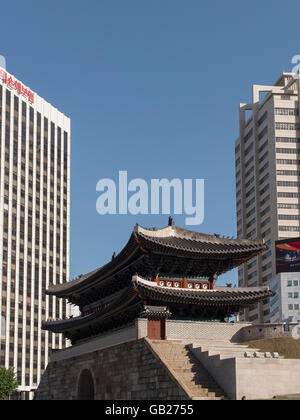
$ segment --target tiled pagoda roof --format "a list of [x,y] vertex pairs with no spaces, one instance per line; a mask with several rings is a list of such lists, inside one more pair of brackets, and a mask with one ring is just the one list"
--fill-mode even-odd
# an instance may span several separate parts
[[[183,305],[197,306],[203,308],[220,308],[230,313],[234,313],[237,309],[247,307],[274,296],[274,293],[270,291],[268,287],[238,288],[217,287],[213,290],[185,289],[181,288],[159,286],[156,282],[147,280],[137,276],[133,276],[129,287],[116,299],[104,308],[86,316],[81,316],[64,320],[45,322],[42,328],[57,333],[64,333],[66,337],[74,341],[96,335],[116,324],[121,323],[126,319],[134,319],[140,315],[147,315],[147,311],[157,312],[166,312],[169,316],[169,311],[166,307],[178,304]],[[143,312],[144,301],[149,299],[153,303],[150,306],[146,305]],[[158,302],[158,306],[153,305],[154,302]]]
[[[156,271],[169,272],[175,275],[193,275],[208,276],[219,275],[247,261],[268,248],[262,240],[238,239],[221,237],[217,235],[209,235],[191,231],[174,226],[169,226],[162,229],[146,229],[136,225],[127,244],[120,253],[107,264],[71,282],[51,286],[47,291],[47,294],[69,299],[73,303],[80,304],[81,296],[91,294],[91,291],[104,286],[107,282],[111,283],[119,279],[127,272],[127,277],[137,273],[144,277],[149,274],[147,270],[152,273]],[[161,257],[165,262],[162,268]]]

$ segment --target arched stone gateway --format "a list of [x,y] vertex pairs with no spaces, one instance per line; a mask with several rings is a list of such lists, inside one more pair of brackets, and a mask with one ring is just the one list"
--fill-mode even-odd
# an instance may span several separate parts
[[93,400],[95,399],[95,395],[94,382],[91,372],[87,369],[86,369],[81,372],[78,385],[78,400]]

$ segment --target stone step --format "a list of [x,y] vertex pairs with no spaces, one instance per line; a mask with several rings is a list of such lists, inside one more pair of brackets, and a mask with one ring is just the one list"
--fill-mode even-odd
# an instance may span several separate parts
[[185,352],[175,352],[177,353],[169,352],[161,352],[164,356],[171,360],[174,359],[185,359],[183,358],[188,357],[189,353],[188,351],[183,351]]
[[205,392],[203,393],[195,391],[192,391],[192,398],[195,397],[208,397],[213,398],[220,397],[223,395],[216,395],[216,393],[212,392]]
[[189,388],[192,391],[199,391],[200,393],[201,389],[203,392],[212,392],[216,394],[221,394],[219,389],[215,387],[212,387],[208,386],[204,387],[196,385],[190,385]]
[[[228,352],[230,351],[225,352],[221,352],[209,350],[208,353],[209,356],[211,356],[219,355],[223,358],[235,358],[233,357],[240,358],[244,358],[245,356],[245,352]],[[251,351],[251,356],[253,356],[253,354]]]
[[237,343],[231,342],[227,340],[216,340],[201,339],[197,340],[191,340],[190,344],[197,346],[202,345],[212,345],[229,346],[247,346],[246,344],[242,343]]
[[246,348],[248,347],[247,344],[234,343],[228,342],[221,342],[211,340],[209,341],[204,341],[194,342],[194,340],[191,344],[195,347],[198,347],[203,345],[219,347],[239,347]]
[[[191,351],[187,344],[182,344],[166,342],[152,341],[151,343],[153,347],[157,352],[165,363],[173,370],[176,377],[188,388],[191,398],[208,399],[220,399],[223,395],[222,391],[208,373]],[[225,343],[221,342],[220,345]]]
[[201,349],[201,351],[215,351],[220,353],[225,352],[240,353],[244,353],[248,351],[255,352],[253,351],[258,351],[258,349],[250,349],[247,347],[231,347],[227,346],[225,347],[221,346],[217,346],[201,345],[197,347],[193,347],[193,349]]
[[183,374],[187,374],[201,376],[206,377],[208,376],[207,373],[197,366],[193,365],[189,366],[191,367],[175,368],[173,368],[174,371]]
[[210,390],[214,392],[218,392],[220,391],[218,387],[214,382],[204,381],[194,381],[193,379],[185,378],[181,378],[184,383],[190,388],[193,389],[194,387],[198,389]]
[[204,387],[214,386],[218,387],[217,386],[214,381],[214,380],[208,377],[194,375],[188,374],[181,374],[183,375],[178,374],[179,377],[183,380],[187,382],[190,382],[191,384],[200,385]]

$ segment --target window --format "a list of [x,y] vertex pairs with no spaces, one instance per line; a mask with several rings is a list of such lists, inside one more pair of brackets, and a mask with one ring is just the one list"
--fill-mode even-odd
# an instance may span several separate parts
[[267,110],[263,115],[258,121],[258,126],[259,126],[266,120],[268,115]]
[[259,160],[259,164],[263,162],[268,156],[268,150]]
[[244,155],[246,156],[252,151],[254,147],[254,143],[251,143],[249,147],[245,150]]
[[260,147],[259,152],[260,154],[268,145],[268,140]]
[[257,260],[255,260],[249,264],[248,265],[247,267],[248,269],[249,270],[256,266],[257,264]]
[[258,140],[260,141],[268,132],[268,126],[266,126],[258,135]]
[[265,283],[266,283],[272,279],[272,273],[271,273],[267,275],[262,278],[262,282]]
[[246,188],[248,188],[255,180],[254,175],[246,184]]
[[267,196],[262,200],[260,204],[261,206],[261,207],[265,204],[270,200],[270,195]]
[[263,261],[270,257],[272,254],[272,250],[269,250],[267,253],[262,256],[262,259]]
[[270,235],[271,231],[270,227],[268,230],[262,233],[262,237],[265,238],[265,237]]
[[256,223],[256,218],[252,219],[247,225],[247,229],[252,226],[252,225]]
[[252,187],[246,195],[246,199],[247,198],[252,194],[255,192],[255,187]]
[[300,216],[298,215],[279,215],[278,218],[280,220],[300,220]]
[[246,178],[252,173],[254,172],[254,167],[250,167],[252,168],[248,170],[245,175]]
[[255,213],[256,209],[256,207],[254,207],[251,211],[246,214],[247,219],[248,218]]
[[252,129],[248,132],[244,138],[244,143],[245,143],[252,137],[253,133],[253,128],[250,128]]
[[245,168],[247,168],[254,160],[254,156],[252,156],[245,164]]
[[270,207],[269,205],[266,209],[261,212],[261,217],[265,216],[266,214],[270,212]]
[[282,176],[300,176],[300,171],[294,170],[277,170],[277,175]]
[[250,280],[256,277],[257,275],[257,271],[254,271],[254,272],[248,275],[248,280]]
[[292,226],[279,226],[279,231],[288,232],[299,232],[300,228],[300,227]]
[[256,229],[252,230],[247,236],[249,238],[250,238],[256,235]]
[[276,137],[276,142],[281,143],[300,143],[300,138],[281,137]]
[[300,165],[300,160],[286,159],[278,159],[276,160],[277,164],[286,165]]
[[285,154],[297,154],[299,153],[299,149],[287,148],[276,148],[276,153]]
[[270,223],[271,219],[269,216],[265,221],[261,223],[261,228],[265,227],[266,225]]
[[272,267],[272,263],[270,261],[269,263],[262,267],[262,270],[263,272],[271,268]]
[[278,192],[278,198],[300,198],[300,194],[298,193],[282,192]]
[[296,188],[300,187],[300,182],[292,181],[277,181],[277,186],[286,187],[298,187]]
[[261,174],[269,167],[269,162],[267,162],[259,171],[260,175]]
[[299,110],[296,108],[275,108],[275,115],[279,115],[294,116],[298,116],[299,114]]
[[259,184],[262,185],[267,179],[268,181],[269,175],[269,173],[268,173],[260,180]]
[[292,123],[276,122],[275,125],[275,129],[278,130],[299,130],[299,124],[297,123]]
[[260,195],[262,195],[267,191],[268,191],[270,187],[268,183],[264,188],[260,190]]
[[256,199],[255,201],[255,197],[253,197],[250,201],[246,203],[246,208],[249,208],[254,202],[255,204]]

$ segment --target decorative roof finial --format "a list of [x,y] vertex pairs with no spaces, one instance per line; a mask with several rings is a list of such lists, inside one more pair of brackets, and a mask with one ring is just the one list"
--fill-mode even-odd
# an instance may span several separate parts
[[168,226],[175,226],[175,222],[173,218],[171,216],[169,217]]
[[112,260],[114,260],[116,257],[116,252],[114,252],[112,256]]

